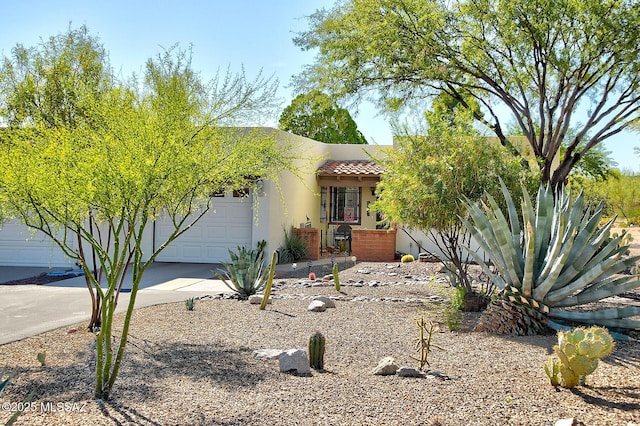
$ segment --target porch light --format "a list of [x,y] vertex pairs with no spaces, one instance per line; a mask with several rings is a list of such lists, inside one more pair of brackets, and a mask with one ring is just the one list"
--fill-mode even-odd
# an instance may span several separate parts
[[262,179],[258,179],[256,182],[256,186],[257,192],[259,196],[263,196],[265,195],[264,190],[264,180]]

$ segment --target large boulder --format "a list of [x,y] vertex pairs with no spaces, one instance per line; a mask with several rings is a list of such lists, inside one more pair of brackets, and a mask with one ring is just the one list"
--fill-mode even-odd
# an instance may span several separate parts
[[279,354],[279,364],[280,372],[290,372],[298,374],[310,374],[311,372],[308,356],[306,350],[302,349],[290,349]]

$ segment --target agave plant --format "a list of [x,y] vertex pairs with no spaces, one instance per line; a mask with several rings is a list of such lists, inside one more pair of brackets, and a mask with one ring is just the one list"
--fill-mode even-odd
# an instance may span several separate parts
[[[629,249],[621,243],[626,234],[611,239],[610,231],[615,218],[600,226],[603,211],[601,203],[595,210],[585,208],[583,193],[574,199],[562,188],[555,197],[548,185],[543,185],[539,188],[534,206],[527,191],[523,190],[522,211],[522,226],[514,203],[506,187],[502,186],[508,212],[508,220],[491,196],[487,196],[488,204],[479,205],[466,201],[472,222],[462,219],[466,227],[494,265],[494,270],[476,253],[471,254],[505,296],[499,303],[513,314],[514,305],[524,317],[523,328],[539,319],[545,325],[557,330],[578,324],[599,325],[615,330],[640,329],[640,320],[630,318],[640,314],[640,306],[588,310],[591,306],[584,306],[579,312],[570,308],[589,304],[640,287],[639,276],[618,275],[638,260],[640,256],[624,258],[623,254]],[[497,315],[493,312],[495,321],[509,321],[506,315]]]
[[225,285],[242,296],[247,297],[256,293],[264,289],[268,280],[263,270],[263,251],[251,250],[238,246],[237,252],[229,251],[231,262],[222,264],[225,266],[226,271],[220,270],[226,278],[222,277],[221,278]]

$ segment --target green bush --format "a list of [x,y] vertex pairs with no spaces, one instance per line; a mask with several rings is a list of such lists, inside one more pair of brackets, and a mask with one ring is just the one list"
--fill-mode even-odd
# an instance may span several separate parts
[[298,237],[293,231],[287,232],[285,228],[285,244],[279,248],[280,257],[279,258],[279,263],[291,263],[296,262],[305,258],[307,254],[307,247],[305,241]]

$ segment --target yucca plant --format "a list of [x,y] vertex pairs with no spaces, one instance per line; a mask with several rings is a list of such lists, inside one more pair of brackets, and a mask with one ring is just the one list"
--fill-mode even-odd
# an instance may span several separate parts
[[[508,220],[493,198],[487,195],[488,204],[480,205],[465,201],[472,221],[461,220],[496,268],[492,270],[476,252],[471,254],[504,296],[488,308],[498,328],[513,320],[514,308],[523,321],[524,329],[538,318],[545,325],[557,330],[578,324],[598,325],[621,331],[640,328],[640,321],[630,318],[640,314],[640,306],[575,311],[567,309],[592,303],[640,287],[638,276],[617,275],[636,262],[640,257],[622,257],[629,248],[621,243],[625,234],[610,239],[610,232],[614,219],[600,227],[603,211],[601,203],[595,210],[585,208],[583,193],[574,199],[562,188],[555,196],[548,185],[540,186],[534,206],[527,191],[523,189],[522,212],[522,225],[515,205],[506,187],[502,186],[508,212]],[[497,304],[508,306],[512,314],[496,315]],[[485,324],[486,332],[490,328]]]
[[267,282],[266,275],[263,271],[263,251],[249,250],[244,247],[238,246],[236,252],[229,250],[231,262],[222,264],[225,266],[226,271],[220,270],[225,276],[220,278],[228,288],[244,297],[247,297],[261,291],[265,288]]
[[292,230],[288,233],[286,229],[284,230],[285,236],[285,244],[278,249],[280,254],[279,261],[281,263],[292,263],[304,259],[307,254],[307,243],[302,239]]

